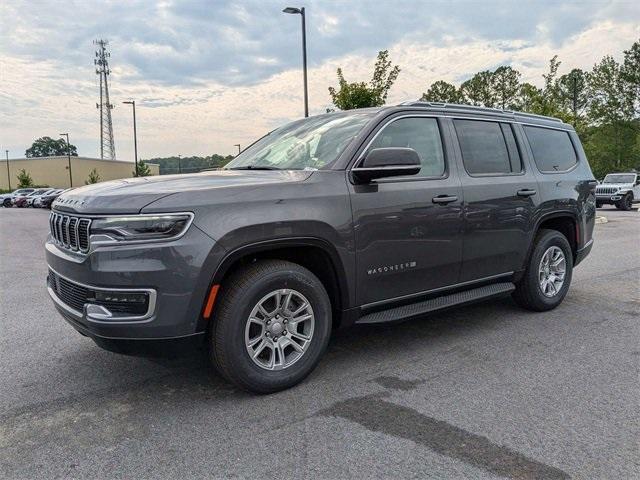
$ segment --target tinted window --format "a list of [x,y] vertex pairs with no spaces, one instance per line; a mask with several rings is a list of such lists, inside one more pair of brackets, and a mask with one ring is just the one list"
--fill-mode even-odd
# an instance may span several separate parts
[[406,147],[414,149],[421,158],[421,170],[416,176],[426,177],[433,176],[442,176],[445,171],[444,156],[438,124],[436,118],[413,117],[415,118],[403,118],[392,122],[383,129],[374,140],[369,149],[389,147]]
[[577,163],[577,159],[576,154],[569,136],[567,132],[539,127],[523,126],[531,148],[536,165],[541,172],[548,172],[565,171],[569,169]]
[[511,167],[511,172],[516,173],[522,172],[522,164],[517,144],[514,135],[512,127],[510,124],[501,124],[502,131],[504,135],[507,146]]
[[[468,174],[509,174],[513,172],[505,138],[500,124],[496,122],[490,122],[471,120],[454,120],[454,123],[462,153],[463,161]],[[516,171],[520,171],[519,166]]]

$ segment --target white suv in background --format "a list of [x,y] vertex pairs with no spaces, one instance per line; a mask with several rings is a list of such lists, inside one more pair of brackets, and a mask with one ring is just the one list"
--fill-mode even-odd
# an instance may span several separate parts
[[614,173],[606,175],[602,183],[596,187],[596,207],[599,208],[604,204],[614,204],[618,209],[625,210],[630,210],[633,203],[640,202],[640,181],[637,173]]

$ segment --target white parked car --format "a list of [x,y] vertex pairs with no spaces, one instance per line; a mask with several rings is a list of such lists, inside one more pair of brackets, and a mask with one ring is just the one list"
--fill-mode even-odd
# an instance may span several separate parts
[[614,173],[606,175],[601,184],[596,187],[596,207],[600,207],[604,204],[614,204],[618,209],[625,210],[631,210],[633,203],[640,202],[640,180],[637,173]]
[[44,196],[52,193],[57,189],[49,188],[44,191],[40,190],[32,193],[32,194],[27,197],[26,202],[26,207],[33,207],[36,200],[40,199]]
[[0,195],[0,204],[7,208],[12,206],[12,201],[16,196],[20,196],[27,195],[34,192],[36,188],[21,188],[14,191],[10,193]]

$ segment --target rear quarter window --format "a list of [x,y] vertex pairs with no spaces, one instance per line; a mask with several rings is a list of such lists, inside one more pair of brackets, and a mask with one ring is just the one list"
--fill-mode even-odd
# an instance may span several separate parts
[[577,156],[570,138],[568,132],[541,127],[523,126],[524,130],[532,151],[534,159],[538,169],[544,173],[551,173],[567,171],[577,164]]

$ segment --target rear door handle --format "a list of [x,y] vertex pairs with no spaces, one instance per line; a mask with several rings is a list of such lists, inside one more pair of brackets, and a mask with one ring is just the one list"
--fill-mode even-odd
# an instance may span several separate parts
[[458,196],[440,195],[432,198],[432,202],[438,204],[446,204],[454,202],[458,200]]
[[530,189],[522,189],[516,192],[518,196],[526,197],[535,195],[537,193],[536,190]]

